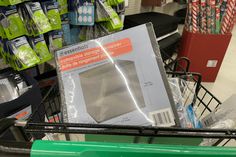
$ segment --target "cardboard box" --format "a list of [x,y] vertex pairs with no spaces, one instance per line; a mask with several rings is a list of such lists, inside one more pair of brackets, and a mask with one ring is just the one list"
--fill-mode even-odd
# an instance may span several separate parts
[[184,56],[189,58],[191,62],[190,69],[190,71],[194,72],[198,72],[202,74],[203,81],[206,82],[213,82],[215,81],[223,60],[232,36],[231,34],[224,35],[220,34],[207,34],[193,33],[185,31],[184,31],[182,36],[182,40],[180,53],[180,57]]
[[113,124],[122,125],[141,125],[146,126],[150,125],[167,126],[179,125],[179,120],[173,99],[165,73],[163,65],[153,29],[152,24],[146,24],[123,31],[104,37],[70,46],[57,51],[56,56],[57,68],[61,91],[63,108],[63,121],[71,123]]

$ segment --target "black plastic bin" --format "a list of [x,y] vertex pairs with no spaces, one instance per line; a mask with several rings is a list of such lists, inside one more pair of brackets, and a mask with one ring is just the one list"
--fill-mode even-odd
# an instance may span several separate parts
[[180,18],[161,13],[155,12],[149,12],[145,13],[142,13],[133,15],[129,15],[125,17],[124,25],[124,29],[127,29],[133,27],[150,22],[154,25],[153,26],[155,33],[157,39],[162,38],[159,42],[160,51],[161,51],[162,58],[164,61],[166,60],[173,55],[177,51],[181,37],[179,33],[174,31],[176,31],[177,30],[179,22],[180,22]]
[[132,15],[126,16],[125,18],[124,25],[124,29],[127,29],[133,27],[150,22],[152,22],[156,36],[157,38],[177,30],[180,20],[178,17],[172,16],[166,14],[154,12],[146,12],[148,13],[143,13]]

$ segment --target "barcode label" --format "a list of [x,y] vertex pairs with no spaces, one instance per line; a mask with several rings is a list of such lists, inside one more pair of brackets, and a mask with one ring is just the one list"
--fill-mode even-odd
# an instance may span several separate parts
[[216,121],[215,113],[213,112],[211,113],[202,119],[201,121],[204,127],[208,127],[215,123]]
[[205,121],[204,120],[204,125],[207,126],[209,126],[213,124],[214,122],[213,118],[212,117],[208,119]]
[[163,126],[167,127],[175,125],[174,117],[172,112],[171,108],[166,108],[168,109],[164,109],[149,113],[150,117],[153,121],[154,122],[153,125],[156,126]]

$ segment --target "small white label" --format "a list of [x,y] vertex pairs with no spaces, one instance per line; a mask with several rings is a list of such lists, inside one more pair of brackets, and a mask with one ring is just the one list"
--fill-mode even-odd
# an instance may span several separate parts
[[207,67],[216,67],[218,62],[218,60],[208,60],[207,65]]
[[171,108],[168,108],[164,109],[152,112],[149,113],[149,117],[153,120],[154,124],[152,125],[156,126],[169,127],[175,125],[174,117],[172,112]]

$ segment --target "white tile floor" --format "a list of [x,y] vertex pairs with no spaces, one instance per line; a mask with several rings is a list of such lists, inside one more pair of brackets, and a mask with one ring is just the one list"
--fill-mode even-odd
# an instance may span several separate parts
[[233,94],[236,94],[236,28],[235,26],[233,33],[231,41],[224,59],[220,70],[217,77],[216,81],[213,83],[203,83],[219,100],[223,101],[229,97]]

